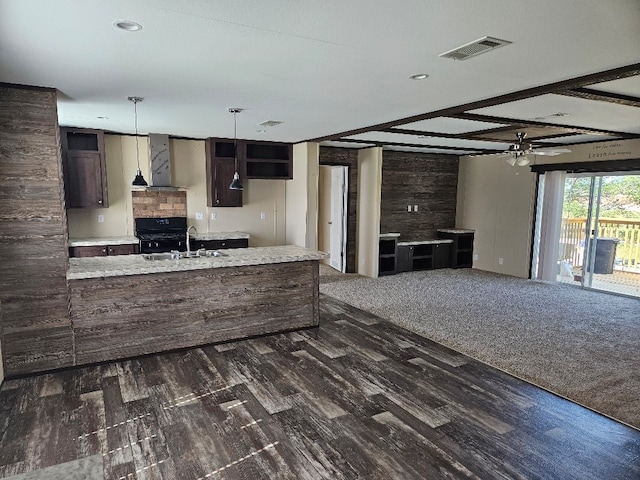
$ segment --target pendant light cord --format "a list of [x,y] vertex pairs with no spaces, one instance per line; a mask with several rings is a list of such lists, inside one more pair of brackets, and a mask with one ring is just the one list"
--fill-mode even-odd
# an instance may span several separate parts
[[134,123],[136,139],[136,151],[137,165],[138,171],[140,171],[139,154],[138,130],[137,106],[137,104],[139,100],[135,97],[133,101],[134,105]]
[[237,109],[234,109],[233,113],[234,115],[234,158],[235,172],[239,171],[238,170],[237,149],[237,120],[236,122]]

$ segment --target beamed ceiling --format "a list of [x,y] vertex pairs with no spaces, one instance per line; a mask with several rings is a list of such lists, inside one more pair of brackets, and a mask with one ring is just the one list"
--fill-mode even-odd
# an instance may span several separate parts
[[[640,137],[640,2],[636,0],[511,0],[476,0],[472,1],[408,0],[394,3],[383,0],[273,0],[268,2],[255,0],[1,0],[0,5],[0,82],[58,88],[59,124],[124,133],[134,132],[133,108],[127,96],[144,97],[138,107],[140,132],[166,133],[185,138],[233,137],[233,120],[228,107],[243,108],[237,119],[239,138],[291,142],[318,141],[325,145],[363,148],[379,144],[390,149],[456,155],[501,153],[513,143],[518,132],[524,132],[536,148],[554,148],[580,143]],[[490,39],[473,45],[485,52],[462,60],[445,59],[442,54],[488,36],[511,42],[492,50]],[[136,32],[120,30],[113,25],[120,20],[137,21],[143,29]],[[424,80],[411,80],[411,74],[428,74]],[[282,122],[274,126],[260,125],[267,120]]]
[[[640,116],[640,97],[607,91],[613,87],[631,83],[640,84],[640,63],[507,94],[445,109],[318,138],[312,140],[339,146],[384,146],[399,150],[409,149],[437,153],[445,153],[457,155],[477,155],[502,153],[515,141],[518,133],[526,133],[529,141],[537,148],[556,147],[601,141],[639,138],[640,134],[626,129],[621,119],[618,127],[613,129],[601,128],[609,125],[604,118],[601,123],[579,124],[571,119],[571,111],[601,111],[608,115],[631,115]],[[565,110],[530,118],[519,118],[517,111],[533,111],[537,106],[550,103],[571,106]],[[438,131],[429,130],[435,126],[441,127]]]

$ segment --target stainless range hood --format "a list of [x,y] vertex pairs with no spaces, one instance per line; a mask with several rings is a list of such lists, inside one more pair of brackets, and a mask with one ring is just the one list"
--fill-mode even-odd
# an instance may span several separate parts
[[134,189],[139,190],[155,191],[164,190],[166,191],[185,190],[185,188],[172,185],[172,172],[170,149],[169,148],[169,135],[148,133],[148,143],[151,175],[149,181],[150,186],[140,187],[133,187]]

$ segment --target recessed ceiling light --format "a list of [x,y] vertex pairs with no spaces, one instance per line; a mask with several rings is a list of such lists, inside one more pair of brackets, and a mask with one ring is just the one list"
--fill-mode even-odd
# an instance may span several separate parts
[[117,20],[113,22],[113,25],[118,28],[127,31],[138,31],[142,30],[142,25],[139,24],[139,23],[128,20]]
[[425,79],[429,77],[429,75],[424,73],[420,73],[422,74],[414,74],[409,77],[410,79],[415,80],[421,80]]
[[105,120],[109,119],[109,117],[103,116],[98,116],[95,118],[101,120]]

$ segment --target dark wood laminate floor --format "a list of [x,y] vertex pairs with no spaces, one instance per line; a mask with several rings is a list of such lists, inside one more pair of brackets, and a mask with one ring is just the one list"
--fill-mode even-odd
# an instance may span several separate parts
[[96,455],[103,455],[104,479],[304,479],[308,478],[425,479],[451,478],[640,479],[640,432],[636,431],[331,298],[321,296],[321,327],[315,329],[59,372],[5,382],[0,393],[0,478]]

